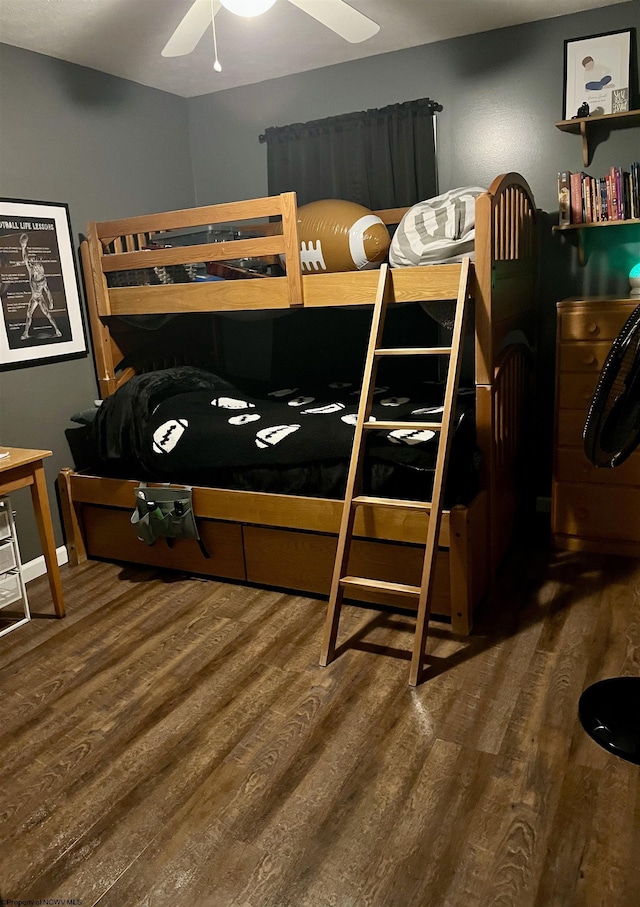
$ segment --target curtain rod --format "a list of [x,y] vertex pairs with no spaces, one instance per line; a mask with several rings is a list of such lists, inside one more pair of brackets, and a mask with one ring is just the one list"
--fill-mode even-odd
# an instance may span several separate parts
[[269,127],[259,137],[259,142],[264,143],[275,137],[289,135],[294,136],[303,132],[330,126],[337,123],[345,124],[359,119],[386,116],[393,114],[410,116],[421,110],[427,109],[434,114],[443,110],[443,106],[437,102],[427,98],[397,103],[378,109],[374,108],[356,112],[324,118],[304,123],[296,123],[278,127]]

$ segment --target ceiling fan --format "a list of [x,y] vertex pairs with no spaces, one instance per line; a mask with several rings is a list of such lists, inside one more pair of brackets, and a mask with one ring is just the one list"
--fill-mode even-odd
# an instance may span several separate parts
[[[277,0],[195,0],[162,51],[164,57],[182,56],[192,52],[212,23],[221,6],[238,15],[251,17],[265,13]],[[287,0],[291,3],[349,42],[359,43],[370,38],[379,31],[380,26],[342,0]]]

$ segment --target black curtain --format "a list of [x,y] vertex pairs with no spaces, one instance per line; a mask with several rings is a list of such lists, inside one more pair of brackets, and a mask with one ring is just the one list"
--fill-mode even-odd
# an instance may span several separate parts
[[338,198],[356,202],[372,209],[408,206],[437,194],[434,118],[442,106],[426,98],[375,109],[299,124],[268,128],[259,140],[267,143],[268,159],[268,189],[270,196],[286,191],[296,191],[299,205],[320,199]]

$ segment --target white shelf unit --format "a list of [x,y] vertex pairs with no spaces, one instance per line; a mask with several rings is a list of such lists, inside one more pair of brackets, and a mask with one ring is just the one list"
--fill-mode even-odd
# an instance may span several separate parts
[[31,619],[23,576],[13,514],[9,497],[0,496],[0,637],[23,625]]

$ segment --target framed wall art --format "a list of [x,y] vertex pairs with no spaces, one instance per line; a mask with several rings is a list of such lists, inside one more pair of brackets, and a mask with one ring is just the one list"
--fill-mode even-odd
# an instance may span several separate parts
[[635,29],[627,29],[564,41],[564,120],[581,116],[597,116],[628,111],[630,107],[632,88],[632,65],[635,47]]
[[86,354],[86,344],[81,309],[78,276],[74,257],[68,208],[66,204],[13,199],[0,199],[0,369]]

